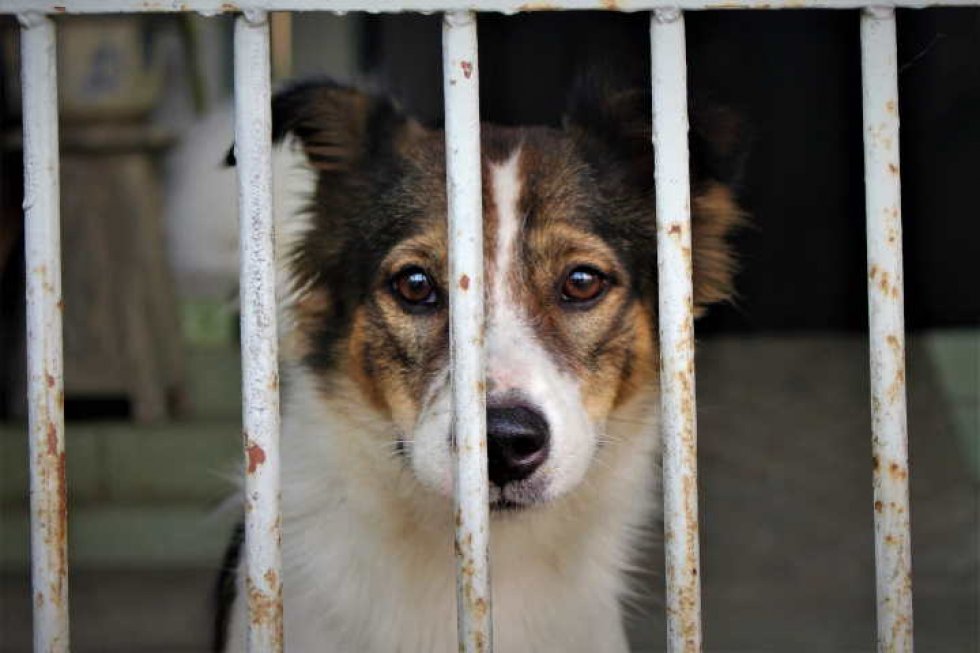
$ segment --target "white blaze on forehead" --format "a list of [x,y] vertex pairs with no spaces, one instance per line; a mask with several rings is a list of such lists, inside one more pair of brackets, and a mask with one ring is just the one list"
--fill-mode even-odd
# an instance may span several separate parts
[[497,227],[494,254],[494,272],[491,289],[491,301],[499,309],[508,296],[508,280],[511,276],[513,264],[518,258],[516,252],[522,219],[518,212],[518,206],[521,190],[521,181],[519,177],[519,169],[520,147],[519,146],[505,163],[492,166],[491,183],[494,202],[497,214]]
[[521,238],[522,217],[518,207],[522,186],[519,174],[520,147],[518,147],[504,163],[491,167],[490,183],[497,219],[488,308],[488,350],[487,373],[491,391],[503,392],[509,389],[519,390],[520,370],[523,361],[520,353],[534,338],[514,291],[514,280],[517,276],[515,268],[520,262],[519,249]]

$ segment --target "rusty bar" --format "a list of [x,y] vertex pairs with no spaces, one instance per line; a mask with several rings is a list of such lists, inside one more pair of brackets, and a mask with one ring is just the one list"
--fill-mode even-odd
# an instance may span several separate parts
[[243,388],[243,441],[246,471],[245,488],[245,583],[249,615],[246,650],[252,653],[280,653],[283,649],[283,626],[281,568],[279,430],[280,426],[273,217],[272,213],[270,47],[268,15],[260,11],[247,11],[235,21],[235,134],[239,197],[241,265],[240,276]]
[[51,20],[37,13],[19,15],[21,28],[24,164],[24,187],[27,329],[28,397],[30,468],[31,554],[32,562],[34,651],[40,653],[68,652],[69,645],[67,526],[67,496],[64,442],[62,304],[60,242],[60,207],[56,50],[56,30]]
[[668,650],[674,653],[701,651],[701,634],[698,520],[696,421],[689,168],[686,53],[684,16],[680,9],[659,9],[651,16],[651,44],[658,264],[662,399],[663,475]]
[[[265,0],[260,3],[223,0],[0,0],[0,13],[16,13],[33,10],[49,13],[66,13],[147,12],[152,13],[193,11],[208,15],[238,12],[258,4],[268,11],[320,11],[337,12],[366,11],[371,13],[430,12],[454,12],[473,11],[512,14],[523,12],[564,10],[597,10],[627,12],[648,11],[674,7],[684,10],[751,10],[859,9],[868,5],[868,0],[539,0],[403,0],[397,3],[386,0]],[[920,8],[942,6],[977,6],[977,0],[874,0],[876,6],[899,8]]]
[[862,13],[861,24],[868,272],[870,360],[873,452],[873,469],[878,651],[892,653],[913,651],[911,552],[909,510],[902,246],[896,30],[893,9],[869,8]]
[[452,426],[456,452],[455,483],[457,590],[457,615],[459,650],[471,653],[492,651],[492,629],[489,564],[489,502],[486,435],[484,325],[483,223],[481,181],[479,95],[476,19],[472,12],[446,13],[443,25],[443,57],[449,238],[450,336],[453,417]]

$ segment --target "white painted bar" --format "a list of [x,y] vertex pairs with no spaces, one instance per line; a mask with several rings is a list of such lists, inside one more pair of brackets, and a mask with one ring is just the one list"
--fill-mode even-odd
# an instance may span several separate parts
[[[338,12],[365,11],[371,13],[430,12],[460,12],[464,11],[497,12],[508,14],[537,11],[578,10],[649,11],[673,7],[683,10],[718,10],[741,9],[770,10],[813,9],[859,9],[869,5],[869,0],[502,0],[402,0],[396,3],[385,0],[263,0],[256,3],[219,0],[0,0],[0,13],[15,13],[33,11],[55,14],[123,12],[127,13],[198,12],[207,15],[236,12],[258,5],[269,11],[319,11]],[[921,8],[939,6],[977,6],[978,0],[874,0],[874,6],[894,8]]]
[[28,372],[31,538],[34,651],[38,653],[66,653],[69,649],[68,565],[67,542],[67,496],[64,443],[62,299],[60,245],[60,203],[57,95],[56,30],[52,21],[38,13],[19,15],[21,27],[24,165],[24,188],[27,325],[26,330]]
[[492,651],[492,629],[489,562],[489,504],[486,429],[484,326],[484,271],[479,99],[476,17],[470,12],[445,14],[443,26],[443,57],[449,245],[449,276],[450,348],[452,376],[452,426],[456,451],[455,484],[457,588],[457,615],[459,651],[469,653]]
[[870,350],[876,579],[877,584],[878,652],[911,652],[913,648],[911,554],[909,510],[902,245],[896,31],[894,10],[874,8],[863,11],[861,19],[865,172],[868,266]]
[[659,328],[661,352],[661,423],[663,443],[663,483],[666,571],[666,599],[668,650],[673,653],[701,651],[701,623],[698,522],[696,419],[689,170],[686,53],[684,16],[678,8],[655,11],[651,18],[651,49],[653,105],[653,139],[655,163],[659,305]]
[[270,53],[268,16],[265,12],[249,11],[235,20],[235,141],[239,196],[241,265],[240,281],[243,387],[243,440],[246,470],[245,493],[245,543],[246,591],[249,611],[247,649],[250,653],[281,653],[283,646],[280,521],[279,394],[275,283],[274,230],[272,210]]

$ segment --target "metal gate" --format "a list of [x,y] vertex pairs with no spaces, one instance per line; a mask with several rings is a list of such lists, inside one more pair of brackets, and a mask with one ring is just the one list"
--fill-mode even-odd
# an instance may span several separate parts
[[266,11],[444,12],[443,45],[451,279],[469,278],[469,283],[450,283],[453,428],[456,435],[457,585],[459,649],[468,652],[493,650],[488,560],[489,528],[483,352],[479,337],[484,321],[483,247],[480,164],[479,79],[476,26],[478,12],[592,9],[650,12],[659,292],[667,623],[669,651],[700,651],[702,642],[697,501],[696,431],[687,98],[684,11],[712,9],[861,9],[861,26],[871,392],[878,651],[912,651],[913,641],[908,482],[895,8],[980,5],[979,0],[883,0],[869,5],[851,0],[553,0],[523,3],[515,0],[259,0],[240,4],[211,0],[0,0],[0,13],[17,14],[21,24],[24,143],[32,572],[35,652],[57,652],[69,649],[60,255],[57,92],[54,15],[68,13],[159,12],[240,13],[235,24],[235,130],[240,208],[243,398],[249,651],[283,651],[283,636],[279,502],[279,405],[271,187],[269,31]]

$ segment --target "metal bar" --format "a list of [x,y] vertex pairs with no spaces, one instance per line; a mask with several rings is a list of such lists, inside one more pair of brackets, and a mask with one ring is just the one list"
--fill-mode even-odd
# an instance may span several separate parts
[[283,646],[280,522],[279,395],[271,168],[271,113],[269,25],[266,12],[249,11],[235,20],[235,134],[239,197],[241,264],[241,308],[244,446],[246,470],[245,493],[245,542],[246,592],[249,610],[247,648],[250,653],[282,652]]
[[452,384],[452,428],[456,452],[455,482],[457,589],[457,615],[459,650],[469,653],[492,651],[492,629],[489,564],[489,503],[486,436],[484,327],[483,220],[481,181],[479,90],[476,19],[471,12],[445,14],[443,26],[443,57],[449,245],[449,271],[450,345]]
[[56,41],[54,22],[39,13],[20,15],[21,40],[24,147],[24,193],[27,323],[26,327],[28,372],[31,536],[33,603],[34,652],[67,652],[69,647],[67,525],[67,496],[64,441],[62,307],[60,240],[60,208]]
[[696,429],[693,310],[685,27],[683,13],[676,8],[655,11],[651,18],[651,46],[653,101],[653,136],[655,167],[661,363],[664,519],[665,529],[667,630],[669,651],[676,653],[701,651],[700,583],[699,562]]
[[[859,9],[869,5],[869,0],[405,0],[396,4],[378,0],[265,0],[260,3],[267,11],[322,11],[335,12],[366,11],[370,13],[431,12],[448,12],[471,11],[513,13],[537,11],[576,10],[648,11],[673,7],[683,10],[717,10],[740,9],[770,10],[783,9]],[[241,11],[253,5],[245,2],[218,0],[0,0],[0,13],[16,13],[33,10],[53,14],[69,13],[144,12],[152,13],[193,11],[209,15]],[[874,0],[874,6],[897,8],[921,8],[937,6],[977,6],[978,0]]]
[[894,10],[874,8],[862,12],[861,23],[869,310],[875,545],[878,627],[878,650],[882,652],[911,652],[913,648],[911,566],[911,544],[909,512],[902,248],[896,31]]
[[24,189],[28,371],[32,582],[34,597],[34,651],[68,651],[69,641],[67,554],[67,497],[64,441],[61,266],[60,255],[60,205],[57,96],[56,34],[53,22],[39,13],[20,15],[21,31],[24,139]]

